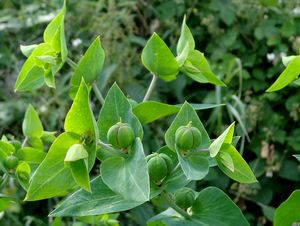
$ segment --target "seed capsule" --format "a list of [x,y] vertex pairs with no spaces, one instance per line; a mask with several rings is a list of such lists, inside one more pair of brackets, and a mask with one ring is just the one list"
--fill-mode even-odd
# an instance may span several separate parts
[[127,123],[123,123],[119,122],[111,127],[108,131],[107,136],[108,141],[113,147],[121,149],[129,147],[134,141],[135,137],[134,132],[130,125]]
[[178,148],[185,151],[198,148],[200,146],[202,138],[202,136],[198,128],[190,126],[190,124],[186,126],[182,126],[178,128],[175,134],[175,142]]
[[193,190],[185,187],[181,189],[174,194],[175,203],[181,208],[184,209],[186,209],[192,206],[195,200],[195,196]]
[[16,168],[19,162],[17,157],[12,155],[11,155],[9,156],[8,156],[5,158],[3,163],[6,169],[8,170],[12,170]]

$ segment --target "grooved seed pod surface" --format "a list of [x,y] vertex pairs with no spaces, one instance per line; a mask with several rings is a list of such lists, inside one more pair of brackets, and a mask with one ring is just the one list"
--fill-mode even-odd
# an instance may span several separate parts
[[194,202],[195,198],[195,197],[194,193],[192,189],[188,188],[185,187],[176,192],[174,197],[175,201],[175,202],[180,208],[185,209],[186,209],[192,206]]
[[165,161],[161,156],[157,155],[149,159],[148,164],[148,168],[150,179],[151,181],[156,182],[160,181],[161,180],[165,177],[166,177],[168,173],[168,169],[167,165]]
[[15,156],[7,156],[4,161],[4,165],[6,169],[11,170],[16,168],[18,164],[18,162],[19,162],[17,157]]
[[182,126],[178,128],[175,134],[175,140],[177,147],[178,147],[182,150],[189,150],[194,149],[200,146],[202,138],[202,136],[200,132],[196,127],[186,126]]
[[108,141],[113,147],[118,148],[126,148],[130,146],[133,142],[135,137],[134,134],[134,133],[130,125],[126,123],[118,123],[114,125],[108,130],[107,137]]

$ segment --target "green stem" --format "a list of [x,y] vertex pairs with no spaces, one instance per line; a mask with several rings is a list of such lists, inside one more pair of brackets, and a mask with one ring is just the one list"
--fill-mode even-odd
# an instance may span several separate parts
[[175,204],[175,203],[172,198],[171,198],[169,194],[167,194],[164,190],[161,194],[161,197],[167,202],[169,206],[181,215],[187,219],[188,219],[192,217],[185,211]]
[[68,58],[66,60],[67,64],[75,70],[77,67],[78,66],[77,63],[75,63],[72,59]]
[[97,98],[100,102],[102,105],[103,105],[105,101],[96,83],[96,80],[95,82],[94,80],[92,84],[93,90]]
[[148,100],[155,86],[157,80],[157,76],[155,74],[151,74],[153,75],[151,82],[145,95],[143,101],[144,102]]
[[26,138],[24,139],[21,146],[22,148],[25,147],[28,141],[28,137],[24,137]]

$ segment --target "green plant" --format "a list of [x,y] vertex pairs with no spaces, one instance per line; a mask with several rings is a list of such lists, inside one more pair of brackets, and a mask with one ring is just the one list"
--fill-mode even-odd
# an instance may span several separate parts
[[[70,80],[70,93],[73,103],[66,116],[64,124],[64,132],[56,137],[53,132],[45,131],[41,121],[35,109],[30,104],[26,112],[22,127],[25,138],[21,146],[15,146],[4,136],[0,142],[1,164],[10,153],[15,153],[20,162],[14,174],[3,169],[5,174],[16,178],[26,191],[25,201],[32,201],[67,195],[71,192],[76,191],[64,200],[50,215],[55,217],[70,216],[79,217],[112,213],[131,209],[160,196],[170,208],[148,220],[149,225],[169,225],[180,224],[197,225],[201,224],[216,225],[220,224],[231,225],[249,225],[239,208],[235,204],[223,191],[214,187],[208,187],[199,192],[191,191],[195,196],[194,202],[182,203],[173,199],[172,194],[188,185],[192,181],[198,181],[206,177],[211,167],[217,166],[229,177],[241,183],[253,183],[257,181],[250,168],[235,147],[238,138],[234,136],[234,124],[230,125],[219,137],[212,141],[196,112],[202,109],[204,105],[184,103],[179,105],[170,105],[154,101],[148,101],[158,78],[167,82],[176,80],[179,72],[199,83],[210,83],[222,86],[226,86],[212,71],[203,53],[195,49],[195,41],[184,19],[182,24],[181,33],[177,46],[176,58],[163,40],[155,33],[151,36],[142,52],[142,63],[152,74],[152,80],[142,102],[138,103],[126,97],[115,82],[104,99],[98,88],[96,81],[103,67],[105,56],[99,37],[95,39],[77,64],[69,58],[64,32],[64,20],[66,9],[66,2],[63,8],[44,30],[43,43],[22,47],[22,51],[27,58],[21,70],[15,85],[16,91],[31,91],[45,85],[55,89],[57,72],[67,63],[75,70]],[[148,161],[143,150],[143,129],[142,124],[146,125],[160,118],[177,113],[175,118],[165,134],[166,145],[161,147]],[[89,91],[91,87],[102,106],[97,122],[90,106]],[[93,174],[96,159],[100,160],[100,174]],[[152,168],[156,169],[158,165],[162,172],[161,178]],[[50,144],[49,150],[45,154],[45,143]],[[182,150],[192,150],[186,154],[182,154]],[[90,181],[91,174],[94,178]]]

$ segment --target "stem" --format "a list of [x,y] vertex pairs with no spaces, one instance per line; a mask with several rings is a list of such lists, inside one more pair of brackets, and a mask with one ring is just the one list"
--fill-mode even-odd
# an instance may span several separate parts
[[92,85],[93,89],[94,92],[97,98],[100,102],[103,106],[105,100],[104,99],[96,83],[96,81],[93,81]]
[[66,60],[67,64],[75,70],[77,67],[78,66],[77,63],[75,63],[72,59],[68,58]]
[[28,141],[28,137],[24,137],[26,138],[24,139],[22,145],[21,146],[22,148],[25,147]]
[[157,76],[155,74],[151,74],[153,75],[151,82],[145,95],[143,101],[144,102],[148,100],[155,86],[157,80]]
[[126,154],[119,150],[114,148],[107,144],[99,140],[97,141],[97,145],[101,146],[101,147],[114,153],[115,154],[120,155],[124,157],[127,156]]
[[161,197],[167,202],[169,206],[177,212],[184,217],[188,219],[192,217],[185,211],[178,206],[177,206],[173,200],[170,196],[171,195],[167,194],[164,190],[161,194]]

